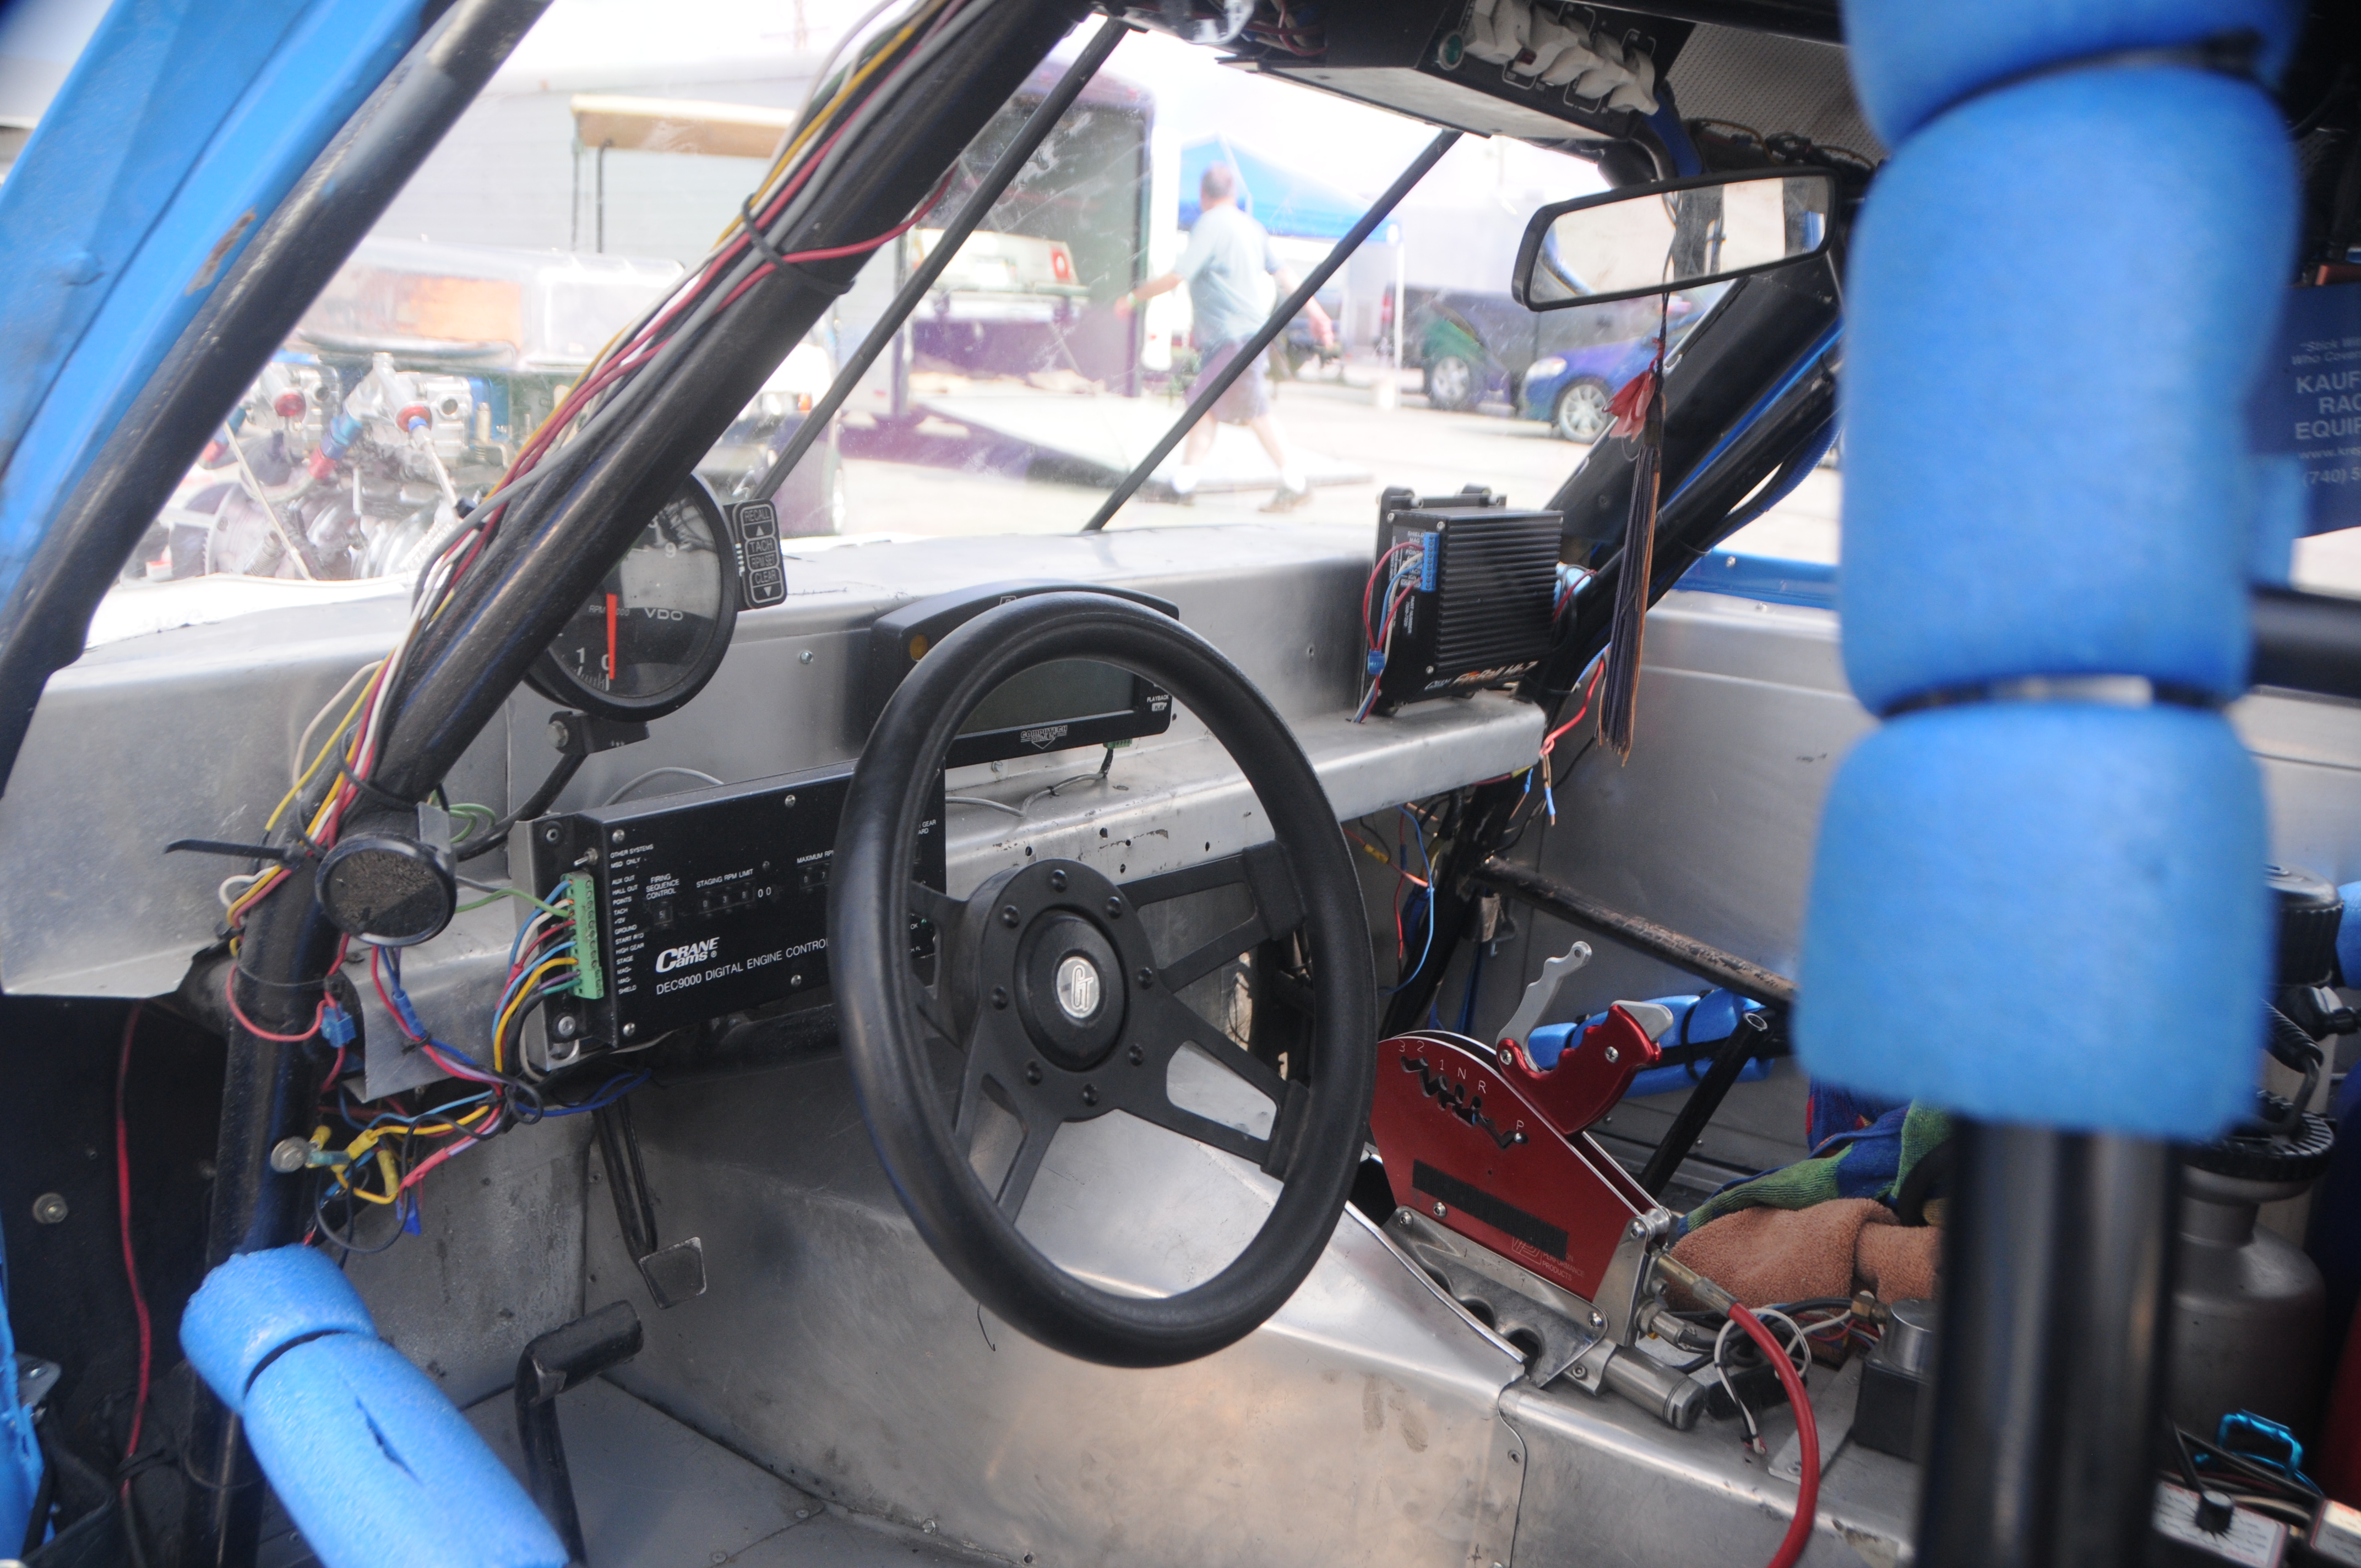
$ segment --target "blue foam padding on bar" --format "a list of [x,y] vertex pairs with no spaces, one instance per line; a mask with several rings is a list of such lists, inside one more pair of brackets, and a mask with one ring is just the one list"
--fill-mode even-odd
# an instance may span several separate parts
[[528,1496],[448,1398],[406,1358],[377,1338],[367,1309],[342,1274],[318,1252],[292,1246],[234,1257],[214,1269],[190,1301],[182,1319],[181,1343],[192,1364],[240,1421],[258,1461],[307,1544],[327,1568],[366,1568],[395,1563],[409,1568],[564,1568],[566,1552]]
[[338,1332],[375,1337],[374,1324],[366,1305],[340,1270],[321,1252],[297,1245],[231,1256],[208,1274],[184,1310],[181,1332],[182,1348],[192,1365],[230,1408],[236,1409],[258,1365],[291,1341],[311,1334]]
[[242,1413],[244,1431],[259,1464],[306,1542],[328,1568],[398,1563],[409,1568],[562,1568],[568,1558],[556,1535],[511,1474],[448,1399],[408,1360],[379,1340],[341,1334],[296,1345],[269,1365],[253,1385]]
[[2028,71],[2118,51],[2195,46],[2213,37],[2251,29],[2264,39],[2260,66],[2267,79],[2274,81],[2291,52],[2301,17],[2296,0],[1978,0],[1969,5],[1944,5],[1933,0],[1846,0],[1843,18],[1849,60],[1860,99],[1873,127],[1889,146],[1898,146],[1931,116],[1971,93]]
[[2246,589],[2257,486],[2238,418],[2272,336],[2296,229],[2295,168],[2279,111],[2251,85],[2194,71],[2166,68],[2046,78],[1971,104],[1910,140],[1883,170],[1856,232],[1847,284],[1850,342],[1843,391],[1847,445],[1841,600],[1845,664],[1856,693],[1873,712],[1931,690],[2019,676],[2134,674],[2229,698],[2244,689],[2249,649]]
[[[1739,1020],[1752,1003],[1724,988],[1704,993],[1647,999],[1672,1011],[1675,1021],[1659,1044],[1708,1043],[1725,1038],[1738,1026]],[[1524,1044],[1525,1054],[1536,1069],[1553,1070],[1565,1051],[1585,1030],[1604,1021],[1608,1011],[1603,1009],[1574,1022],[1536,1027]]]
[[1976,1118],[2164,1138],[2208,1141],[2249,1107],[2271,943],[2264,807],[2257,770],[2225,719],[2208,711],[2054,704],[1995,704],[1910,714],[1869,735],[1845,761],[1831,789],[1817,846],[1799,982],[1797,1045],[1812,1076],[1892,1100],[1917,1099]]

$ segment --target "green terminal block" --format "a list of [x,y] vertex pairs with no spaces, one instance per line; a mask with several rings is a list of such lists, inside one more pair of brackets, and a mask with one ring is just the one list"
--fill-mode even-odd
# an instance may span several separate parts
[[597,1001],[604,997],[606,990],[601,961],[596,900],[597,891],[594,879],[587,872],[573,872],[566,879],[575,945],[575,994],[584,1001]]

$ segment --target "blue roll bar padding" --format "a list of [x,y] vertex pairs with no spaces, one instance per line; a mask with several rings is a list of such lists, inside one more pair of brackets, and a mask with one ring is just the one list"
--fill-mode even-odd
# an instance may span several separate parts
[[2293,259],[2295,163],[2277,107],[2250,84],[2187,68],[2099,69],[2043,79],[1969,102],[1910,139],[1881,174],[1855,235],[1847,299],[1851,333],[1843,392],[1847,441],[1842,609],[1845,665],[1856,694],[1874,713],[1928,690],[2020,676],[2134,674],[2226,699],[2246,687],[2255,477],[2237,410],[2261,370]]
[[8,262],[9,288],[0,291],[0,607],[7,603],[43,532],[126,410],[261,224],[419,35],[423,0],[246,0],[236,6],[115,0],[0,188],[0,256]]
[[[2263,799],[2254,766],[2213,702],[2244,689],[2257,480],[2237,411],[2260,370],[2295,246],[2295,167],[2279,115],[2258,82],[2192,63],[2191,47],[2251,32],[2265,72],[2284,61],[2300,13],[2289,0],[1996,0],[1972,6],[1848,0],[1846,26],[1861,99],[1896,152],[1872,189],[1850,256],[1842,606],[1847,674],[1867,707],[1895,718],[1845,760],[1824,808],[1799,976],[1798,1049],[1813,1076],[1891,1099],[1916,1098],[1986,1120],[2159,1138],[2210,1139],[2240,1113],[2249,1094],[2269,948]],[[2157,701],[2116,707],[2037,684],[2085,676],[2145,676]]]
[[227,1408],[237,1413],[256,1458],[308,1545],[328,1568],[401,1563],[416,1568],[563,1568],[566,1551],[522,1487],[451,1402],[415,1365],[378,1338],[364,1303],[338,1269],[315,1250],[291,1246],[233,1257],[214,1269],[187,1305],[181,1335],[189,1360]]
[[1897,147],[1942,110],[1998,82],[2068,62],[2117,53],[2200,47],[2212,40],[2250,31],[2261,41],[2257,68],[2266,80],[2275,80],[2292,52],[2302,8],[2288,0],[1982,0],[1969,5],[1940,5],[1922,0],[1848,0],[1843,19],[1850,62],[1861,101],[1872,126],[1889,147]]

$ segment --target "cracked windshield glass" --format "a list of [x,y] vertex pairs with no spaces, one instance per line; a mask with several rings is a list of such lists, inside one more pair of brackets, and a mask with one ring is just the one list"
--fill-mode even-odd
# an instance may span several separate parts
[[[879,330],[898,291],[941,250],[946,230],[1084,43],[1085,27],[1032,77],[906,227],[876,242],[852,289],[764,380],[697,469],[722,507],[771,499],[790,594],[796,557],[892,539],[1075,532],[1104,511],[1127,474],[1149,466],[1106,527],[1198,526],[1216,557],[1228,522],[1373,525],[1386,487],[1431,496],[1482,484],[1518,506],[1543,506],[1616,418],[1615,395],[1709,313],[1722,287],[1540,313],[1510,296],[1517,247],[1535,208],[1609,188],[1581,153],[1466,136],[1356,245],[1190,430],[1180,416],[1434,138],[1430,126],[1153,33],[1128,35],[894,330]],[[522,455],[581,435],[566,400],[608,345],[658,312],[733,225],[810,106],[839,88],[888,25],[840,0],[697,0],[661,6],[614,0],[557,0],[319,297],[155,519],[92,627],[93,642],[300,603],[406,592]],[[1833,458],[1731,547],[1791,558],[1834,561],[1837,479]]]

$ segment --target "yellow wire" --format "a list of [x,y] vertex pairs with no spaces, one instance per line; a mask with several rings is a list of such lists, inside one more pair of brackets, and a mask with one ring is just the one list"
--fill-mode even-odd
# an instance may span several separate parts
[[546,959],[532,972],[497,1021],[492,1042],[492,1070],[497,1073],[503,1070],[504,1056],[502,1043],[511,1021],[537,988],[541,978],[554,969],[573,966],[576,960],[569,955]]
[[[308,784],[368,699],[374,683],[364,685],[361,692],[322,745],[319,751],[266,820],[264,830],[267,834],[275,827],[280,816]],[[384,661],[380,660],[368,668],[381,668]]]

